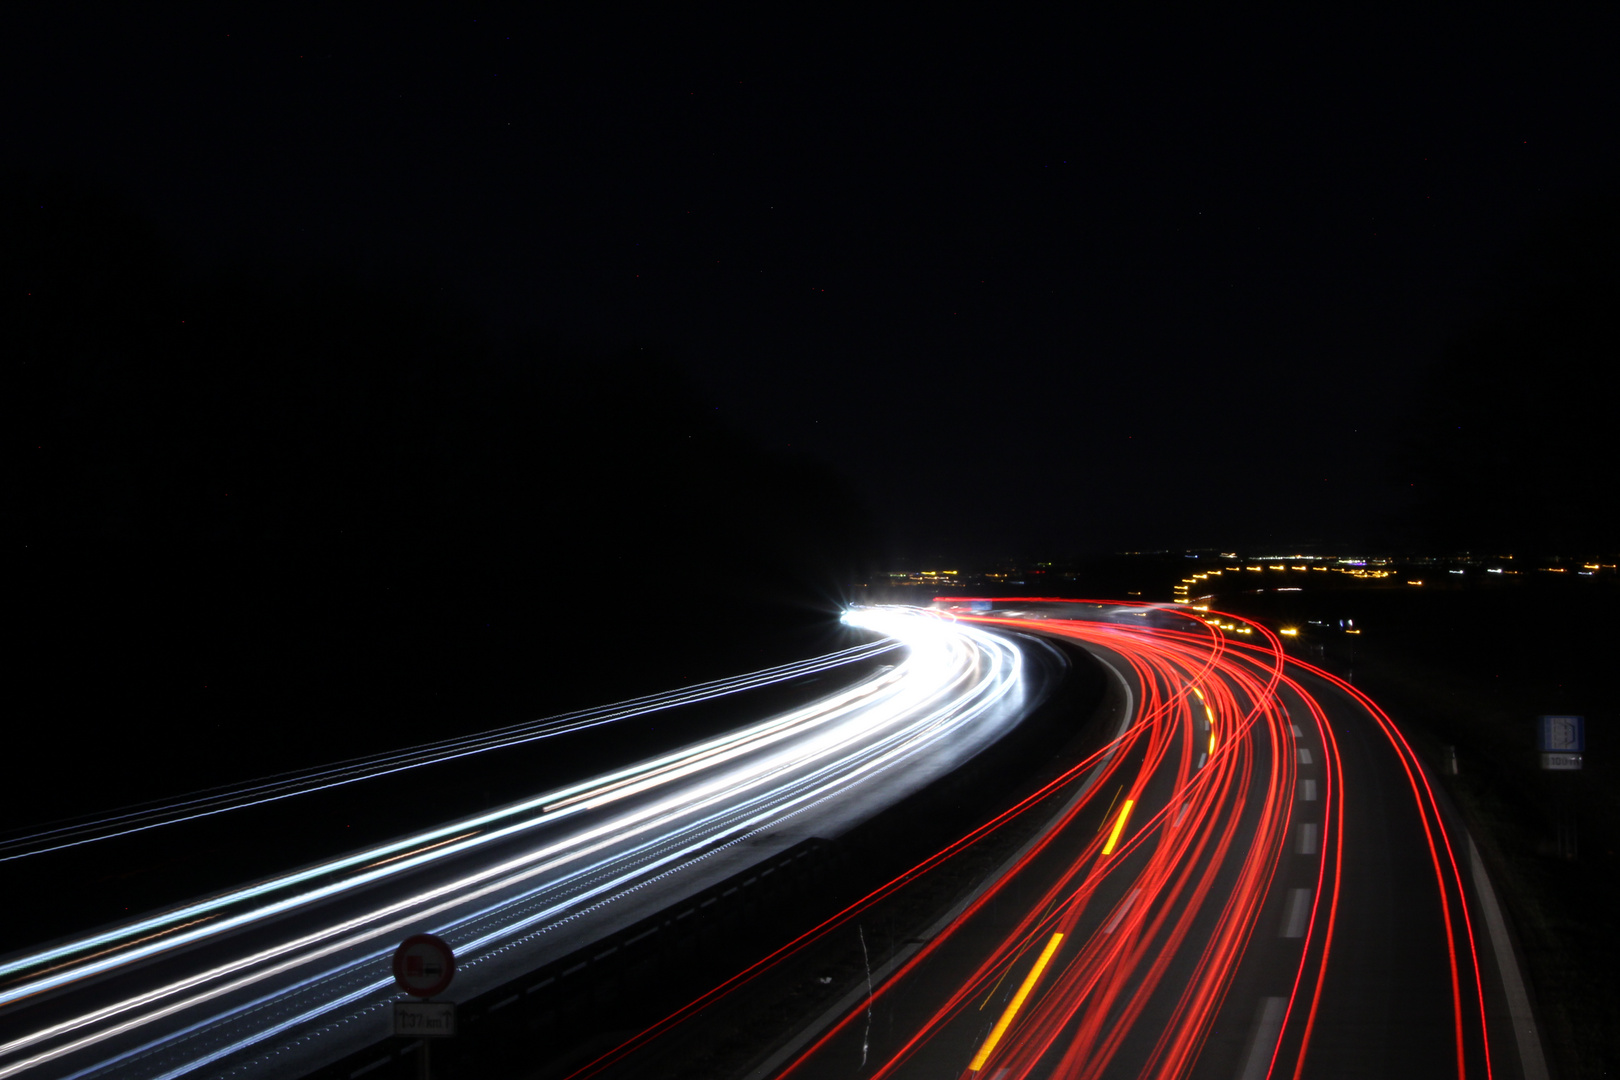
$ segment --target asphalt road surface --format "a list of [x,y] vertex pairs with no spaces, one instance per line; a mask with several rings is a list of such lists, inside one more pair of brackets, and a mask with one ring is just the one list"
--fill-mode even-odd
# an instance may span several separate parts
[[[1057,653],[1030,642],[1042,635],[1079,645],[1114,673],[1113,707],[1101,749],[961,843],[1028,813],[1044,824],[941,918],[758,1065],[754,1077],[940,1076],[977,1077],[1544,1077],[1546,1073],[1503,919],[1467,834],[1395,724],[1351,685],[1290,655],[1271,630],[1217,613],[1160,605],[1019,601],[946,610],[858,609],[849,618],[899,643],[889,665],[828,695],[723,734],[511,805],[0,959],[0,1076],[295,1076],[382,1039],[394,1000],[387,958],[399,939],[424,930],[448,939],[459,957],[454,996],[468,998],[620,929],[804,839],[837,834],[960,765],[1015,726],[1063,669]],[[368,777],[644,710],[682,706],[658,696],[464,744],[433,746],[15,838],[0,856],[15,861],[68,844],[93,846],[130,828],[166,829],[187,818]],[[778,676],[761,674],[680,694],[727,694]],[[635,1055],[610,1054],[575,1075],[635,1067]],[[849,662],[821,658],[797,674]]]
[[1546,1072],[1503,920],[1470,840],[1393,722],[1353,686],[1286,654],[1283,640],[1265,628],[1215,613],[1165,606],[1001,601],[992,613],[960,603],[956,617],[982,625],[1045,633],[1079,643],[1116,674],[1125,705],[1116,738],[1054,785],[1039,804],[1048,826],[945,917],[759,1068],[756,1077],[1235,1077],[1544,1077]]
[[[501,808],[0,959],[0,1076],[142,1077],[298,1075],[388,1036],[393,1001],[390,954],[407,935],[429,931],[449,941],[458,956],[453,997],[469,998],[629,924],[808,836],[831,836],[959,765],[1019,722],[1044,684],[1062,676],[1057,649],[913,610],[872,610],[849,618],[900,644],[890,665],[835,692],[704,741]],[[224,814],[265,799],[287,800],[334,782],[350,783],[473,749],[445,744],[17,837],[0,855],[18,861],[71,844],[87,848],[131,829],[165,829],[198,814]],[[610,708],[564,719],[564,724],[611,723]],[[616,713],[678,706],[666,701],[642,700]]]

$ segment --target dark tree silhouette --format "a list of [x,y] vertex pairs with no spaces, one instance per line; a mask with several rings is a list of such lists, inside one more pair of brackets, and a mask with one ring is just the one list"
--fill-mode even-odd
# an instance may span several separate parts
[[[293,757],[318,759],[362,745],[397,743],[450,721],[464,727],[657,686],[689,672],[697,652],[735,651],[720,668],[749,666],[750,619],[824,620],[862,553],[864,518],[840,479],[810,463],[766,453],[721,425],[680,373],[645,349],[608,356],[537,342],[499,344],[430,292],[271,268],[204,276],[181,265],[151,231],[113,199],[60,180],[7,179],[0,222],[8,340],[0,395],[6,464],[0,502],[0,537],[16,571],[8,609],[12,640],[25,640],[25,712],[40,725],[114,711],[158,722],[117,736],[136,749],[253,716],[347,716]],[[658,627],[659,648],[581,650],[580,641],[607,640],[625,614]],[[367,736],[364,719],[388,713],[407,724]],[[228,740],[207,752],[237,753]]]

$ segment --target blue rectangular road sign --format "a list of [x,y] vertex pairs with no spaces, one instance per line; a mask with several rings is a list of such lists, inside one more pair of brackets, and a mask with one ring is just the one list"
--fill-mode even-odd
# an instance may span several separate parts
[[1584,753],[1584,716],[1562,716],[1544,715],[1539,718],[1539,750],[1543,753]]

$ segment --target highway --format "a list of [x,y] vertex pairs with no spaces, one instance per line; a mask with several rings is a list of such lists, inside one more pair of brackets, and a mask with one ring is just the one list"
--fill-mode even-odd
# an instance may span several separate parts
[[[1124,706],[1105,746],[962,844],[963,849],[1023,813],[1043,815],[1046,826],[957,905],[751,1073],[753,1078],[944,1076],[1004,1080],[1026,1077],[1545,1077],[1545,1067],[1500,910],[1470,840],[1402,733],[1379,707],[1348,683],[1287,653],[1277,634],[1232,616],[1173,606],[1000,600],[989,613],[958,602],[956,617],[971,624],[1051,635],[1079,644],[1115,673]],[[949,850],[908,876],[913,879],[956,854]],[[859,918],[859,904],[834,923]]]
[[440,826],[0,958],[0,1077],[295,1076],[387,1037],[393,990],[388,958],[399,941],[413,933],[434,932],[455,947],[458,975],[449,996],[464,1000],[602,936],[808,836],[832,836],[957,766],[1015,726],[1064,666],[1060,652],[1024,637],[912,609],[852,611],[845,619],[879,637],[875,643],[819,660],[466,739],[440,743],[30,831],[0,846],[0,858],[16,862],[141,831],[170,829],[321,791],[664,709],[832,670],[891,650],[894,663],[816,700],[656,757]]
[[1016,726],[1066,667],[1052,640],[1086,651],[1111,675],[1111,696],[1093,720],[1096,749],[937,854],[705,994],[572,1074],[639,1076],[640,1052],[671,1030],[724,1013],[728,999],[792,955],[854,928],[861,915],[1016,823],[1036,826],[947,910],[844,990],[842,1001],[765,1046],[748,1079],[866,1076],[1039,1077],[1546,1077],[1546,1069],[1502,914],[1470,838],[1398,726],[1348,681],[1299,659],[1270,628],[1187,606],[1031,599],[915,608],[854,608],[844,618],[877,638],[853,650],[698,687],[29,832],[0,848],[10,862],[262,805],[689,704],[868,664],[833,692],[699,742],[519,802],[0,959],[0,1077],[297,1076],[383,1039],[394,1000],[387,958],[402,937],[427,930],[449,940],[459,958],[451,999],[466,1000],[626,927],[809,837],[832,838],[959,766]]

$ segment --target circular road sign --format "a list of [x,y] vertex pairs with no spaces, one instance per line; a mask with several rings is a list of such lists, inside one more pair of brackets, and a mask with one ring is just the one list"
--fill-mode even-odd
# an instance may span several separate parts
[[450,946],[438,937],[428,934],[416,934],[406,939],[394,953],[392,967],[394,978],[399,989],[413,996],[428,998],[443,992],[449,986],[454,974],[454,956]]

